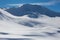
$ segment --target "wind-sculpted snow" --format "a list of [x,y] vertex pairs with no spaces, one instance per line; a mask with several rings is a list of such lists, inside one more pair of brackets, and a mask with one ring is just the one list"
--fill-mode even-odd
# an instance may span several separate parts
[[[49,17],[45,15],[41,15],[41,16],[39,16],[38,18],[29,18],[28,15],[24,15],[25,16],[17,17],[17,16],[14,16],[9,13],[10,12],[4,11],[4,10],[0,9],[0,18],[1,20],[0,20],[0,38],[12,38],[11,40],[24,40],[24,39],[15,39],[15,38],[27,38],[26,40],[60,40],[60,22],[59,21],[60,21],[60,17]],[[6,40],[10,40],[10,39],[6,39]],[[2,39],[2,40],[5,40],[5,39]],[[2,19],[3,18],[3,19]],[[14,39],[13,38],[14,38]]]

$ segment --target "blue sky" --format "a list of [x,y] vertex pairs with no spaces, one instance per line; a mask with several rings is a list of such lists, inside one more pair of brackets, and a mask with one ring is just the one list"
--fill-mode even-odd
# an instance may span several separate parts
[[19,6],[20,4],[29,3],[36,4],[45,6],[50,9],[57,12],[60,12],[60,0],[0,0],[0,7],[4,8],[5,7],[6,7]]

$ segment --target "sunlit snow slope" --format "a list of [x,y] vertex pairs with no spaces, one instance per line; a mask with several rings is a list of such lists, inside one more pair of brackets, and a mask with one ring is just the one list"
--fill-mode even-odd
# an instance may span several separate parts
[[37,18],[29,18],[28,15],[25,15],[20,17],[14,16],[8,12],[2,9],[0,9],[0,38],[31,38],[33,40],[59,40],[60,38],[60,24],[59,20],[60,22],[60,17],[49,17],[45,15],[42,15]]

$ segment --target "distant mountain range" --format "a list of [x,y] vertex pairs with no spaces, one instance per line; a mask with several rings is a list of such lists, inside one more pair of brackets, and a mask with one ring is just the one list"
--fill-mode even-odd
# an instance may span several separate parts
[[38,16],[42,15],[46,15],[52,17],[56,17],[56,16],[60,17],[60,13],[56,12],[53,11],[43,6],[39,5],[34,5],[28,4],[24,4],[23,6],[16,8],[15,7],[5,10],[16,16],[20,16],[27,15],[32,18],[38,18]]

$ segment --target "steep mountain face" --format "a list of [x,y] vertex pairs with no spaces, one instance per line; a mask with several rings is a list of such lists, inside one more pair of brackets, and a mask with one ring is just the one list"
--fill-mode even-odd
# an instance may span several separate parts
[[28,4],[24,4],[23,6],[16,8],[12,8],[5,10],[16,16],[20,16],[27,15],[30,17],[34,18],[38,18],[38,15],[39,17],[42,13],[42,15],[46,15],[51,17],[60,16],[60,13],[55,12],[50,10],[49,9],[39,5],[34,5]]

